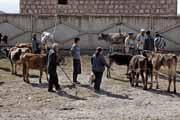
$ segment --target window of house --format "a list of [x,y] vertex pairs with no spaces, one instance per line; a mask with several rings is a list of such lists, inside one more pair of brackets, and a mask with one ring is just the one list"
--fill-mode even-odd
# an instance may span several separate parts
[[64,5],[68,4],[68,0],[58,0],[58,4],[63,5]]

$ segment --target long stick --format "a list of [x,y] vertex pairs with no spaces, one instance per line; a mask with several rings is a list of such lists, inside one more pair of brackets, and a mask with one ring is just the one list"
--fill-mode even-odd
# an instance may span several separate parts
[[62,71],[68,79],[69,80],[71,84],[75,85],[72,81],[70,77],[69,76],[61,66],[59,66]]

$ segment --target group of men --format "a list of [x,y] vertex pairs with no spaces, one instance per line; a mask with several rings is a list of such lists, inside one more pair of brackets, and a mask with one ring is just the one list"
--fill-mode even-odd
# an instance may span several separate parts
[[164,39],[163,39],[157,31],[155,34],[155,38],[153,38],[152,34],[151,36],[151,31],[145,31],[145,29],[141,29],[140,33],[135,37],[134,38],[134,33],[128,33],[128,36],[125,41],[125,53],[129,53],[134,55],[136,51],[140,54],[141,52],[145,50],[150,51],[155,51],[157,52],[164,49],[166,47],[166,43]]
[[5,44],[8,44],[8,36],[6,35],[2,35],[2,33],[0,33],[0,45],[3,41]]
[[[48,91],[51,92],[56,92],[53,90],[53,86],[55,86],[56,91],[57,91],[61,90],[60,86],[58,82],[58,75],[56,71],[57,71],[57,67],[59,64],[58,54],[59,50],[59,45],[56,43],[54,43],[50,49],[46,51],[47,57],[47,67],[49,76],[48,85]],[[80,39],[79,38],[75,38],[74,40],[74,44],[72,45],[71,52],[73,59],[73,83],[75,84],[79,84],[81,83],[77,80],[78,74],[81,74],[81,67],[80,54],[80,50],[79,43]],[[32,52],[35,54],[40,54],[41,52],[41,48],[42,44],[37,38],[36,34],[34,34],[32,38]]]

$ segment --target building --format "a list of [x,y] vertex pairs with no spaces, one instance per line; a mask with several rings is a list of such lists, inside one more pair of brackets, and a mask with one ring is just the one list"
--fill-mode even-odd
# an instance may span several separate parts
[[20,13],[23,14],[38,14],[36,15],[45,14],[51,15],[53,14],[57,14],[62,15],[60,14],[79,15],[86,15],[84,14],[93,15],[177,15],[177,0],[20,0]]

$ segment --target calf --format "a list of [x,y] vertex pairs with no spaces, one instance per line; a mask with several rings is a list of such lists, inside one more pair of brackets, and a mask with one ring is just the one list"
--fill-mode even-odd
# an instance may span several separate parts
[[[116,63],[118,65],[127,65],[127,72],[128,70],[129,63],[133,56],[131,55],[121,54],[117,53],[113,53],[109,55],[109,63],[110,67],[111,67],[113,63]],[[107,70],[107,78],[111,78],[110,68],[109,67]]]
[[151,60],[153,67],[153,72],[151,81],[151,85],[150,88],[154,87],[153,86],[153,75],[155,76],[156,84],[157,82],[156,86],[157,90],[159,88],[159,84],[158,80],[159,76],[158,78],[159,72],[161,67],[163,66],[168,68],[168,73],[169,79],[168,92],[170,92],[170,88],[172,80],[173,80],[174,84],[174,93],[176,93],[176,72],[177,64],[178,60],[176,55],[174,54],[167,54],[156,53],[152,54],[149,58]]
[[26,53],[26,54],[22,56],[21,60],[23,64],[23,80],[28,83],[30,83],[28,78],[29,76],[29,69],[33,69],[41,71],[40,72],[39,84],[40,82],[41,84],[41,80],[43,72],[44,71],[46,75],[47,80],[48,80],[47,65],[46,59],[46,55],[44,54],[38,54]]
[[6,53],[7,51],[6,55],[7,54],[11,64],[12,70],[12,74],[18,75],[17,74],[17,65],[20,65],[21,63],[20,58],[22,57],[20,56],[26,53],[29,53],[30,51],[30,49],[26,48],[20,48],[14,47],[12,48],[8,51],[7,49]]
[[142,79],[143,85],[143,87],[146,91],[147,87],[148,73],[148,58],[147,58],[142,55],[136,55],[135,57],[134,55],[130,62],[129,67],[128,74],[130,75],[129,79],[130,77],[130,82],[131,86],[135,86],[134,85],[135,82],[137,87],[138,85],[139,76],[140,74]]

